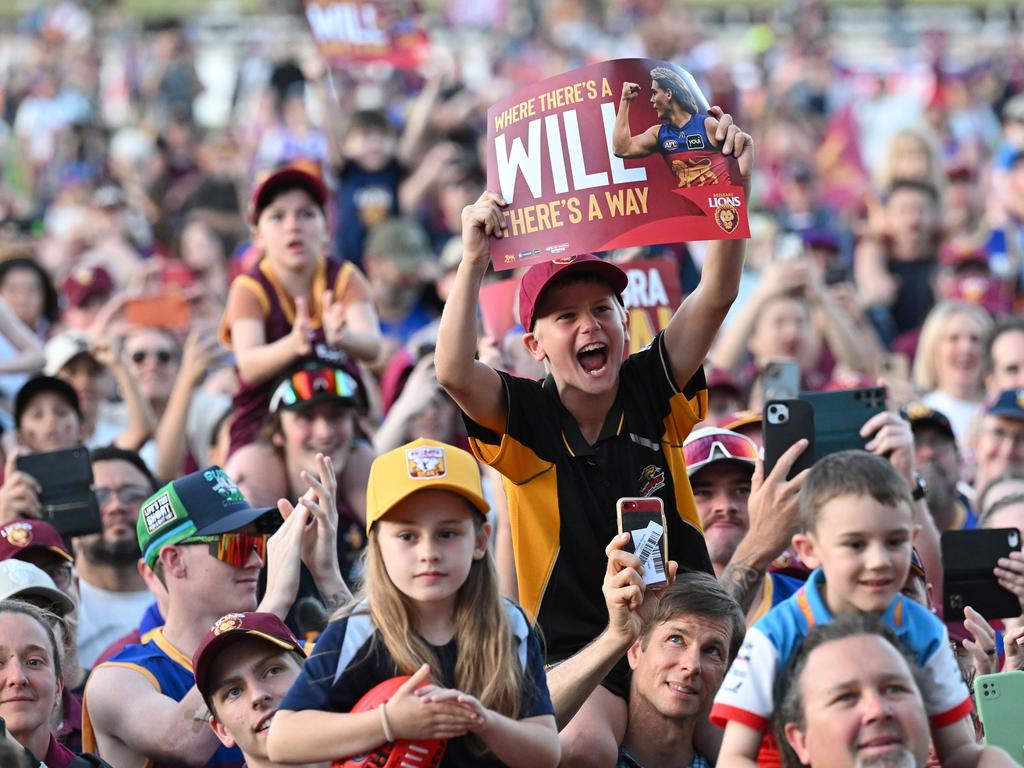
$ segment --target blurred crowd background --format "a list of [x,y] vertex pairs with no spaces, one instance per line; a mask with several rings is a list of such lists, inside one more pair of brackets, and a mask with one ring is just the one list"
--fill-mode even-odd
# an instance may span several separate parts
[[[386,343],[367,381],[380,389],[363,429],[373,435],[415,363],[432,349],[432,334],[459,251],[460,212],[486,185],[482,162],[486,107],[524,84],[603,58],[645,56],[674,61],[693,73],[710,103],[720,105],[754,136],[759,160],[750,209],[752,237],[741,294],[708,363],[715,418],[759,404],[758,376],[766,360],[797,359],[806,389],[873,383],[882,376],[903,403],[922,396],[952,421],[971,479],[971,432],[986,396],[985,339],[994,319],[1012,315],[1018,303],[1024,212],[1024,52],[1017,9],[1005,5],[892,3],[843,6],[817,2],[694,5],[658,0],[424,3],[432,50],[418,73],[373,64],[330,72],[318,55],[298,2],[179,4],[172,18],[165,3],[99,1],[5,2],[0,6],[0,296],[3,300],[0,391],[8,410],[19,385],[40,368],[55,374],[73,355],[53,342],[68,332],[111,346],[160,417],[175,381],[187,376],[210,401],[188,431],[190,453],[200,465],[217,440],[234,386],[231,354],[214,343],[231,278],[253,263],[247,219],[250,189],[259,170],[299,157],[320,162],[333,195],[328,211],[334,255],[360,265],[368,279]],[[692,243],[610,254],[621,261],[666,254],[677,261],[685,290],[695,286],[705,248]],[[116,405],[123,395],[100,354],[93,361],[94,392],[77,385],[79,398]],[[422,395],[415,406],[451,411],[431,419],[442,440],[461,428],[450,405]],[[523,364],[515,343],[493,338],[484,352],[508,369]],[[146,459],[165,476],[183,469],[178,452],[170,464]],[[140,328],[159,328],[161,333],[127,352]],[[1016,384],[1004,379],[987,394]]]

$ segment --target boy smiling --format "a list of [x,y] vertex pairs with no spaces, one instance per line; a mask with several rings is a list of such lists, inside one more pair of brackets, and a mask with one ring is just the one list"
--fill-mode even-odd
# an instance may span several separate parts
[[[621,297],[628,278],[618,267],[587,254],[535,265],[521,279],[518,310],[527,349],[550,373],[544,381],[536,382],[499,372],[476,360],[476,316],[480,285],[488,266],[490,236],[501,237],[507,228],[503,200],[489,191],[463,211],[463,257],[441,320],[435,361],[438,380],[464,412],[474,453],[502,473],[508,498],[520,602],[546,636],[549,663],[574,655],[601,632],[608,620],[601,591],[607,542],[616,534],[615,500],[624,496],[660,496],[665,504],[670,557],[688,569],[711,570],[686,472],[681,443],[694,424],[706,415],[706,390],[701,364],[737,292],[745,247],[743,240],[711,241],[699,287],[684,300],[667,327],[646,349],[626,358],[629,328]],[[751,141],[720,109],[712,108],[706,129],[724,155],[736,156],[744,185],[748,187],[753,160]],[[620,738],[625,729],[626,665],[621,663],[604,684],[615,696],[599,688],[592,698],[599,711],[583,715],[586,722],[594,715]]]
[[943,766],[1013,765],[1004,752],[976,744],[971,718],[972,701],[952,653],[944,624],[924,607],[899,594],[910,570],[913,541],[918,531],[913,521],[913,501],[905,480],[887,460],[862,451],[846,451],[828,456],[815,464],[804,483],[800,499],[800,521],[803,531],[792,540],[803,562],[814,568],[805,586],[753,625],[716,698],[709,719],[726,729],[718,764],[730,766],[778,764],[775,743],[769,738],[761,750],[762,738],[777,704],[772,691],[778,676],[813,626],[830,623],[836,615],[875,614],[892,629],[911,652],[924,680],[923,693],[933,740]]

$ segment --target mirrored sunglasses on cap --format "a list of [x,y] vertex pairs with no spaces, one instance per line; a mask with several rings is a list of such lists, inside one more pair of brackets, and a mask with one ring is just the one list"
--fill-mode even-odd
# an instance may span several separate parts
[[684,451],[685,461],[688,467],[705,464],[713,461],[726,460],[738,460],[748,462],[752,464],[757,461],[757,446],[747,437],[734,433],[716,432],[695,439],[684,444]]
[[194,544],[205,543],[210,546],[210,552],[213,557],[234,567],[241,568],[245,566],[254,550],[261,560],[266,561],[267,534],[246,532],[231,532],[222,534],[190,537],[180,544]]
[[359,385],[353,377],[342,370],[331,368],[319,368],[315,369],[300,370],[281,382],[274,391],[270,401],[269,409],[272,414],[281,408],[286,408],[321,396],[333,397],[349,400],[355,403],[359,401]]

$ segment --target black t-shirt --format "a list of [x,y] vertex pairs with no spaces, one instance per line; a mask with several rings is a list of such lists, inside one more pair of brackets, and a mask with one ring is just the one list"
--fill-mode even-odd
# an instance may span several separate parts
[[[545,639],[549,663],[566,659],[592,641],[609,622],[601,589],[606,568],[605,546],[617,533],[616,501],[622,497],[658,496],[664,501],[669,555],[684,570],[712,571],[681,448],[692,427],[706,412],[706,386],[702,367],[681,389],[676,385],[660,333],[648,347],[630,356],[621,366],[617,397],[593,446],[584,439],[572,414],[561,403],[553,378],[538,382],[502,373],[508,405],[505,434],[499,435],[465,417],[475,455],[501,472],[508,500],[520,601],[530,618],[535,617]],[[626,696],[625,664],[604,684],[617,695]]]

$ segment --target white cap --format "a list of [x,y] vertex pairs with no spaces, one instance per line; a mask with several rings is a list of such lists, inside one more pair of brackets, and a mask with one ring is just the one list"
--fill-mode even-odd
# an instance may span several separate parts
[[69,331],[51,338],[45,345],[44,352],[45,360],[44,373],[49,376],[55,376],[74,358],[81,354],[91,354],[91,342],[88,336],[80,332],[74,331]]
[[28,562],[13,558],[0,562],[0,600],[13,599],[23,599],[36,596],[53,605],[54,611],[63,617],[75,609],[73,601],[63,592],[57,588],[51,577],[38,567]]

